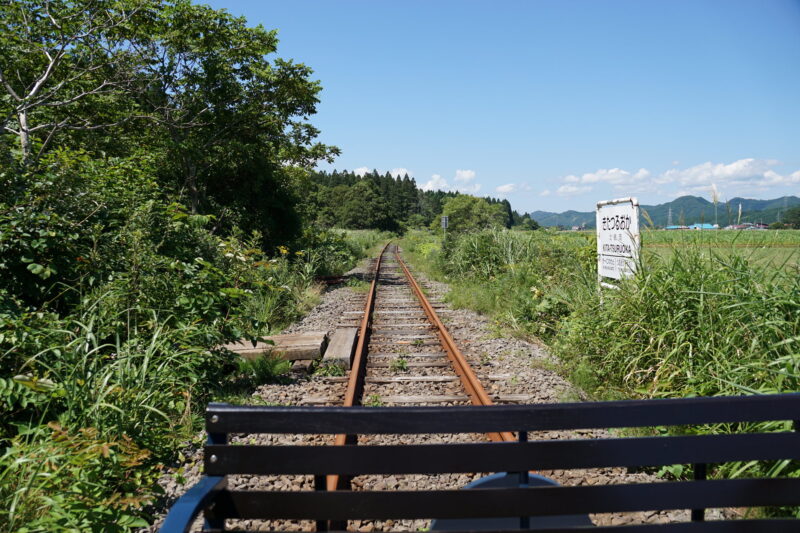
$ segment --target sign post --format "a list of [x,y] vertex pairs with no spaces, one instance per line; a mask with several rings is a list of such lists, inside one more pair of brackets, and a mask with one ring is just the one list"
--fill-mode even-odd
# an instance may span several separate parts
[[633,276],[638,266],[641,243],[639,228],[639,207],[638,198],[630,197],[598,202],[596,209],[598,272],[598,282],[600,287],[618,289],[618,286],[604,282],[603,277],[618,280]]
[[448,216],[441,216],[441,226],[443,230],[443,243],[447,242],[446,241],[446,229],[448,228],[449,218]]

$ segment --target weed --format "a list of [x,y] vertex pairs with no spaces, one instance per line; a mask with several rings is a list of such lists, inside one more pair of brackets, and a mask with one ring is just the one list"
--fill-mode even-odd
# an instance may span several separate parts
[[288,378],[287,375],[291,372],[292,362],[278,355],[266,353],[252,359],[244,358],[240,358],[237,363],[239,372],[249,381],[256,386],[267,383],[286,382]]
[[383,403],[380,396],[377,394],[373,394],[368,397],[368,398],[364,405],[370,407],[378,407],[383,406]]
[[408,361],[404,356],[400,356],[394,359],[393,359],[390,365],[390,370],[394,372],[404,372],[408,370]]
[[530,363],[530,367],[534,369],[538,369],[550,371],[559,374],[562,372],[563,368],[555,358],[551,357],[532,357]]
[[371,286],[369,282],[353,277],[349,277],[346,284],[352,291],[360,293],[368,293]]
[[314,371],[313,376],[329,377],[340,377],[346,375],[346,370],[343,365],[328,362],[319,364]]

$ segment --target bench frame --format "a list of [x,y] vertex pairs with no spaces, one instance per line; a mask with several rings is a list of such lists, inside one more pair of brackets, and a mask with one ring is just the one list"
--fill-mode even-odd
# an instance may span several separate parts
[[[528,405],[448,407],[244,407],[210,403],[205,416],[209,438],[204,455],[206,476],[172,507],[160,531],[186,531],[199,513],[204,511],[206,530],[224,531],[225,518],[304,519],[315,520],[319,531],[343,525],[347,519],[445,518],[489,518],[517,516],[525,523],[526,517],[633,511],[691,509],[692,522],[611,527],[591,527],[590,531],[663,532],[800,531],[800,519],[704,521],[706,508],[782,506],[800,506],[800,479],[778,478],[706,480],[707,464],[756,460],[800,460],[800,394]],[[693,479],[686,481],[593,486],[521,487],[498,489],[407,491],[325,491],[325,475],[339,475],[346,479],[356,475],[482,472],[523,472],[538,470],[671,465],[693,464]],[[269,433],[286,434],[353,434],[485,433],[516,430],[518,442],[379,446],[229,446],[226,441],[229,434]],[[747,429],[747,424],[774,421],[777,431],[764,433],[741,432],[728,434],[527,441],[531,431],[725,424],[731,424],[730,429]],[[315,491],[228,491],[227,474],[313,475]],[[548,529],[553,533],[575,529]]]

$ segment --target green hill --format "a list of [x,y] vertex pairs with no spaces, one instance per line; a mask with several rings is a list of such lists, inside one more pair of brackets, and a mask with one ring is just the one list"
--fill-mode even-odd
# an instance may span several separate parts
[[[716,221],[721,226],[736,223],[740,203],[742,207],[741,222],[763,222],[768,224],[777,221],[784,210],[800,204],[800,199],[796,196],[785,196],[776,199],[764,200],[734,198],[725,203],[718,203],[716,209]],[[667,226],[670,210],[672,214],[672,223],[676,225],[698,223],[703,222],[715,224],[715,211],[713,203],[701,197],[691,196],[684,196],[667,203],[656,205],[640,205],[644,216],[645,211],[656,226]],[[595,227],[595,213],[570,210],[562,213],[536,211],[530,214],[541,226],[561,226],[568,227],[584,225],[589,228]]]

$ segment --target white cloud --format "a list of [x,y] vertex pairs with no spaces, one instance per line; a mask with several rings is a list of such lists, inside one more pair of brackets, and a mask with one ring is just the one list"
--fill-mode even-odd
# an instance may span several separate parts
[[650,176],[650,172],[646,169],[642,168],[634,173],[618,168],[611,169],[599,169],[594,172],[583,174],[577,181],[575,176],[568,176],[563,180],[568,183],[575,183],[579,182],[584,184],[603,183],[609,183],[615,185],[625,185],[634,183],[645,179]]
[[[586,187],[586,185],[607,183],[613,185],[616,190],[623,190],[632,192],[635,190],[647,189],[649,185],[646,180],[650,177],[651,173],[645,168],[641,168],[635,172],[628,171],[620,168],[614,168],[610,169],[599,169],[593,172],[585,173],[579,176],[572,174],[565,176],[561,179],[566,185],[560,187],[555,192],[562,196],[572,196],[590,191],[592,187]],[[581,184],[585,186],[577,186]]]
[[400,167],[402,168],[395,168],[389,171],[390,175],[391,175],[395,178],[401,177],[399,178],[401,178],[408,174],[409,177],[413,177],[413,172],[409,171],[408,169],[404,168]]
[[[710,192],[712,184],[716,184],[724,196],[767,192],[770,188],[800,184],[800,170],[784,175],[777,172],[772,168],[778,165],[779,161],[768,159],[745,158],[728,163],[717,163],[707,162],[686,168],[672,168],[653,176],[649,170],[642,168],[635,172],[619,168],[601,169],[580,175],[571,174],[560,178],[563,185],[554,192],[562,196],[574,196],[589,191],[588,186],[598,184],[612,185],[615,191],[621,191],[628,194],[645,193],[661,194],[671,196],[670,186],[674,186],[679,195],[686,194],[706,194]],[[671,164],[678,165],[677,159]]]
[[523,182],[521,183],[509,183],[501,185],[495,188],[495,192],[502,196],[507,195],[513,192],[531,191],[532,187],[527,183]]
[[421,186],[422,191],[442,190],[449,191],[449,185],[445,179],[441,175],[437,174],[433,174],[430,180],[426,183]]
[[579,186],[567,184],[559,187],[556,192],[559,196],[568,197],[576,196],[588,192],[592,190],[592,186]]
[[678,183],[682,185],[695,184],[709,184],[714,181],[721,182],[750,182],[764,180],[775,183],[781,182],[785,179],[777,174],[769,168],[776,165],[778,161],[750,158],[744,158],[728,164],[707,162],[684,169],[671,169],[663,173],[659,178],[666,183]]
[[[413,172],[403,167],[397,167],[399,168],[394,168],[389,171],[390,175],[395,178],[399,177],[403,178],[406,174],[410,177],[414,176]],[[353,170],[353,173],[360,177],[362,177],[366,174],[370,173],[374,170],[380,175],[386,174],[383,170],[379,169],[373,169],[365,166],[357,168]]]
[[455,190],[462,193],[475,195],[479,192],[483,185],[475,183],[475,184],[464,186],[455,186]]
[[551,191],[548,189],[546,189],[541,192],[540,192],[539,196],[545,197],[551,195]]
[[458,169],[456,171],[454,180],[457,182],[461,182],[466,183],[472,181],[476,176],[475,171],[471,170],[464,170]]
[[432,190],[455,191],[467,194],[476,194],[482,188],[481,184],[476,183],[466,184],[475,178],[475,172],[470,170],[457,170],[453,181],[455,182],[452,186],[447,180],[438,174],[433,174],[431,178],[428,182],[421,186],[422,190]]
[[708,192],[712,183],[716,183],[723,191],[725,196],[739,194],[767,192],[770,188],[790,185],[800,183],[800,170],[784,176],[771,168],[778,165],[779,161],[768,159],[744,158],[727,164],[707,162],[684,169],[671,169],[658,176],[654,181],[660,184],[676,184],[682,187],[682,192],[690,191],[701,192]]

